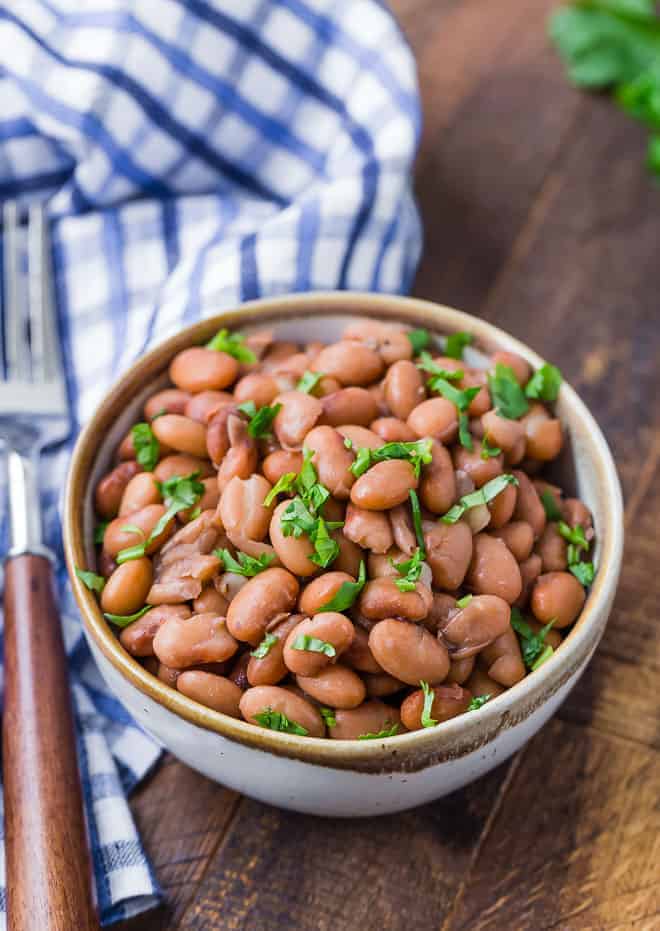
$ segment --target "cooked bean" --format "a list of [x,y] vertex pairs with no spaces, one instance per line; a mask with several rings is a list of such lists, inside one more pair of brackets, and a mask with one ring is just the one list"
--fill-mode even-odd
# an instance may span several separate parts
[[422,621],[428,614],[432,605],[432,593],[422,582],[417,582],[414,590],[402,592],[396,585],[392,578],[381,577],[367,582],[360,595],[358,606],[360,613],[370,620],[381,620],[387,618],[402,618],[412,621]]
[[299,591],[298,582],[292,574],[281,568],[270,568],[251,578],[232,600],[227,613],[227,625],[230,633],[239,640],[245,641],[255,646],[260,642],[269,623],[277,615],[290,612],[296,603]]
[[437,440],[432,441],[432,461],[422,467],[419,494],[422,504],[432,513],[440,515],[446,513],[457,499],[457,491],[455,474],[451,457],[447,449]]
[[123,516],[143,509],[147,506],[160,503],[162,499],[160,491],[156,480],[151,472],[139,472],[129,480],[124,490],[119,508],[119,516]]
[[163,583],[173,580],[184,578],[196,579],[204,584],[209,582],[218,572],[221,567],[221,561],[217,556],[206,554],[193,554],[169,563],[165,568],[159,568],[157,581]]
[[513,420],[500,416],[493,410],[489,410],[482,416],[481,421],[484,428],[484,435],[490,445],[500,448],[504,453],[508,454],[515,450],[522,440],[524,441],[524,428],[520,421]]
[[499,364],[505,365],[511,369],[519,384],[525,386],[531,377],[532,371],[530,364],[522,357],[515,353],[501,350],[494,353],[491,358],[493,369]]
[[191,578],[170,579],[165,582],[155,582],[151,587],[146,598],[147,603],[151,605],[172,604],[181,604],[198,597],[202,590],[202,583],[198,580]]
[[581,612],[586,596],[584,589],[577,579],[569,572],[549,572],[540,576],[536,581],[532,590],[531,599],[531,608],[536,619],[545,625],[554,619],[554,628],[561,629],[573,623]]
[[518,480],[516,503],[513,515],[514,519],[525,521],[531,525],[534,533],[534,538],[538,540],[546,525],[546,514],[538,493],[527,474],[519,470],[514,470],[513,474]]
[[235,386],[233,398],[238,405],[250,400],[254,402],[257,408],[271,405],[281,390],[278,379],[272,375],[256,373],[250,373],[239,380]]
[[362,549],[355,543],[346,537],[341,529],[336,529],[331,531],[331,537],[336,542],[339,547],[339,551],[338,555],[332,564],[333,571],[338,571],[345,572],[353,577],[357,578],[359,571],[360,564],[364,555]]
[[[107,553],[114,557],[122,550],[139,544],[149,540],[151,534],[167,510],[163,504],[153,504],[132,513],[115,518],[107,527],[104,536],[104,548]],[[162,532],[146,546],[145,553],[149,555],[157,550],[173,533],[175,526],[173,517],[168,522]]]
[[474,536],[472,557],[466,578],[467,585],[477,595],[498,595],[511,605],[519,596],[522,589],[522,581],[517,561],[503,541],[484,533]]
[[227,419],[227,433],[229,445],[218,470],[217,482],[220,493],[222,493],[231,480],[237,477],[247,480],[255,473],[258,461],[258,448],[256,440],[249,435],[247,421],[232,412]]
[[399,710],[377,700],[371,700],[352,710],[338,710],[335,715],[335,725],[329,729],[329,738],[343,740],[354,740],[367,735],[374,735],[392,730],[395,724],[394,734],[401,733],[401,723]]
[[450,618],[455,613],[456,607],[457,599],[451,595],[444,592],[433,592],[433,602],[429,614],[423,621],[425,627],[435,633],[444,629]]
[[461,389],[467,389],[476,387],[480,387],[480,391],[476,395],[470,402],[467,411],[470,418],[479,418],[490,409],[491,405],[490,393],[487,384],[487,376],[485,372],[477,369],[466,369],[464,376],[460,383]]
[[170,378],[178,388],[194,394],[206,390],[221,390],[226,388],[235,381],[239,371],[239,364],[233,357],[224,352],[200,347],[191,347],[180,352],[174,357],[169,369]]
[[129,461],[120,463],[102,478],[97,485],[95,491],[95,509],[102,518],[111,519],[117,515],[124,492],[130,480],[142,470],[137,461]]
[[455,441],[458,431],[458,416],[456,406],[443,397],[435,397],[422,402],[416,406],[407,418],[407,422],[419,438],[430,437],[437,439],[446,445]]
[[473,554],[473,535],[467,524],[461,520],[454,524],[446,524],[439,522],[423,522],[424,537],[426,552],[426,560],[432,571],[434,585],[442,589],[453,591],[459,588],[465,578]]
[[388,516],[383,512],[369,511],[349,503],[347,507],[343,532],[344,536],[358,545],[375,553],[385,553],[393,546],[393,536]]
[[282,517],[284,513],[290,506],[290,501],[284,500],[276,507],[270,522],[269,534],[272,544],[279,559],[290,572],[303,577],[311,576],[319,571],[319,567],[311,558],[315,552],[315,548],[308,535],[304,534],[298,537],[292,535],[286,536],[282,527]]
[[243,693],[240,703],[240,711],[247,722],[263,727],[256,716],[268,710],[278,712],[283,715],[291,722],[307,731],[306,737],[322,737],[325,733],[325,725],[321,716],[314,706],[308,701],[284,688],[277,686],[258,686],[249,689]]
[[298,685],[304,692],[323,705],[333,708],[350,709],[355,708],[363,702],[366,696],[366,690],[363,681],[352,669],[338,664],[327,667],[314,676],[308,676],[296,675],[296,681]]
[[264,685],[275,685],[287,676],[289,671],[284,661],[283,655],[285,642],[289,634],[298,624],[302,620],[302,616],[298,614],[292,614],[274,626],[270,626],[267,633],[276,639],[270,646],[266,655],[262,657],[257,657],[251,654],[246,671],[249,684],[253,686]]
[[193,610],[194,614],[211,613],[225,617],[230,602],[225,598],[214,587],[210,585],[203,589],[201,593],[193,602]]
[[401,329],[396,325],[385,324],[378,321],[357,321],[348,326],[344,332],[343,339],[349,339],[360,340],[378,351],[385,364],[389,365],[401,359],[410,359],[412,355],[412,345],[405,331]]
[[412,464],[407,460],[393,459],[376,463],[355,482],[350,492],[351,502],[358,507],[368,510],[386,510],[402,503],[408,499],[410,490],[416,489],[418,483]]
[[383,370],[383,363],[379,354],[365,345],[351,340],[342,340],[324,348],[315,359],[311,370],[337,378],[343,386],[362,386],[367,385],[379,378]]
[[116,452],[116,458],[122,461],[131,460],[136,458],[136,452],[133,440],[132,428],[123,438]]
[[581,501],[575,498],[567,498],[562,502],[561,507],[564,520],[570,527],[575,527],[580,524],[586,532],[588,540],[591,536],[590,532],[593,528],[593,519],[590,511]]
[[214,578],[214,585],[217,591],[224,599],[229,604],[248,582],[248,578],[240,574],[231,572],[225,572]]
[[525,677],[526,672],[517,636],[510,627],[481,652],[480,659],[489,677],[504,686],[511,687]]
[[171,617],[187,618],[191,616],[191,610],[186,605],[163,605],[154,607],[137,620],[122,630],[119,639],[126,650],[132,655],[141,657],[154,655],[153,646],[153,640],[160,626]]
[[396,442],[409,442],[414,441],[418,438],[414,432],[405,421],[392,417],[381,417],[371,422],[370,429],[379,435],[383,443]]
[[154,470],[153,475],[158,481],[163,482],[173,477],[185,477],[195,472],[199,473],[199,478],[211,477],[214,473],[213,467],[208,460],[184,454],[175,454],[166,457],[160,461]]
[[527,606],[533,585],[542,571],[542,560],[535,552],[530,557],[519,565],[522,583],[522,590],[520,596],[514,603],[516,607],[523,608]]
[[291,472],[298,473],[302,467],[303,461],[303,457],[301,453],[297,451],[280,450],[271,453],[263,460],[262,465],[263,473],[271,485],[275,485],[280,478],[285,474]]
[[250,652],[243,652],[234,660],[228,675],[228,678],[238,686],[242,691],[246,691],[250,686],[247,676],[247,668],[250,658]]
[[117,567],[106,583],[101,595],[101,607],[105,613],[123,616],[131,615],[139,610],[144,606],[152,581],[153,573],[151,560],[146,557],[142,557],[125,563]]
[[188,392],[177,389],[164,389],[151,396],[145,403],[144,408],[144,416],[147,421],[150,421],[163,413],[176,414],[184,414],[186,406],[191,396]]
[[183,694],[197,702],[219,712],[236,718],[240,717],[239,703],[243,693],[237,685],[226,677],[199,670],[189,670],[181,673],[176,679],[176,688]]
[[355,634],[354,639],[350,646],[342,656],[342,661],[347,665],[362,673],[379,674],[384,671],[376,661],[372,654],[368,644],[368,635],[366,631],[359,627],[355,627]]
[[306,615],[312,615],[316,613],[334,598],[343,584],[355,582],[354,577],[343,571],[329,571],[308,583],[301,593],[299,600],[299,610]]
[[181,674],[181,670],[173,669],[162,663],[158,663],[158,668],[157,675],[160,681],[161,681],[172,688],[176,688],[176,684],[179,676]]
[[483,697],[488,696],[493,698],[503,693],[506,689],[501,685],[491,678],[477,665],[465,684],[474,697]]
[[428,631],[424,627],[399,620],[385,619],[375,625],[369,634],[369,647],[379,665],[393,676],[411,685],[418,685],[422,679],[432,684],[437,684],[443,681],[449,669],[449,658],[446,648]]
[[285,449],[300,449],[306,435],[315,425],[321,416],[323,409],[321,401],[312,395],[293,390],[279,394],[275,400],[282,405],[273,423],[273,427],[278,440]]
[[274,509],[274,504],[265,506],[263,502],[273,487],[262,475],[254,474],[248,480],[235,477],[227,484],[222,493],[218,507],[218,515],[230,539],[238,546],[237,540],[249,539],[255,541],[262,541],[267,533]]
[[524,561],[530,556],[534,543],[534,536],[533,531],[530,525],[523,521],[511,521],[501,529],[493,530],[491,535],[503,540],[511,552],[519,563]]
[[235,654],[238,649],[238,644],[227,628],[225,618],[209,613],[205,613],[185,618],[171,617],[161,625],[154,638],[153,649],[159,660],[169,667],[181,669],[200,663],[223,662]]
[[236,402],[233,395],[227,392],[211,390],[207,390],[192,396],[185,406],[183,413],[188,418],[205,425],[208,421],[211,415],[215,413],[223,406],[235,406]]
[[499,455],[483,460],[480,449],[476,447],[471,451],[461,446],[453,449],[453,460],[455,468],[466,472],[472,480],[476,488],[480,488],[489,481],[501,474],[503,470],[503,456]]
[[322,423],[335,427],[348,423],[359,425],[366,427],[377,417],[379,412],[377,402],[369,391],[363,388],[355,387],[348,387],[323,397],[322,402],[323,411],[322,418]]
[[498,529],[504,526],[512,517],[516,506],[517,498],[517,487],[514,485],[508,485],[505,489],[498,494],[488,505],[490,516],[490,521],[488,525],[490,529]]
[[450,670],[445,680],[446,684],[456,683],[462,685],[466,683],[473,671],[475,666],[475,656],[470,656],[456,659],[451,658]]
[[403,360],[396,362],[389,368],[385,377],[383,388],[386,402],[394,416],[405,422],[414,409],[425,400],[426,395],[422,373],[412,362]]
[[524,427],[526,439],[526,455],[533,459],[541,461],[549,461],[556,458],[560,453],[563,443],[563,436],[560,420],[550,417],[545,407],[541,404],[533,404],[528,413],[523,416],[520,421]]
[[[469,705],[472,698],[471,692],[457,684],[447,686],[441,686],[433,688],[433,700],[430,712],[430,718],[439,724],[465,712]],[[408,695],[401,706],[401,714],[402,722],[408,730],[417,730],[423,727],[421,718],[424,706],[425,696],[421,688]]]
[[374,674],[364,673],[363,678],[366,689],[366,693],[369,698],[381,698],[393,695],[406,688],[406,683],[382,671],[380,673]]
[[390,509],[389,514],[389,518],[395,545],[403,556],[412,556],[418,545],[409,507],[403,504]]
[[510,628],[510,609],[508,603],[498,596],[490,595],[479,595],[470,599],[464,607],[451,616],[442,629],[442,638],[447,645],[453,660],[472,656],[478,653]]
[[[284,661],[288,669],[296,675],[311,676],[317,675],[323,668],[333,662],[350,647],[355,634],[353,625],[349,619],[342,614],[335,612],[326,612],[301,620],[287,637],[284,648]],[[299,639],[305,637],[315,638],[334,647],[334,656],[329,656],[324,653],[293,646]]]
[[98,554],[97,565],[98,572],[107,580],[117,567],[116,561],[106,552],[103,550]]
[[319,480],[330,492],[337,499],[344,500],[348,498],[352,487],[355,481],[355,475],[349,470],[354,461],[354,455],[344,444],[344,440],[340,433],[331,426],[316,426],[306,436],[304,442],[304,450],[313,450],[312,461],[317,471]]
[[541,558],[543,573],[567,570],[567,543],[561,535],[555,523],[548,523],[536,544],[535,551]]
[[204,510],[199,516],[177,531],[163,546],[159,554],[160,564],[164,565],[185,556],[191,555],[195,553],[209,553],[218,542],[219,531],[215,525],[215,516],[213,510]]

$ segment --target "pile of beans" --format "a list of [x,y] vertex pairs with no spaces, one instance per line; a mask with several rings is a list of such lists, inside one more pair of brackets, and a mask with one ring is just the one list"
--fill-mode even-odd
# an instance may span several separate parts
[[117,449],[116,463],[95,488],[97,573],[78,569],[79,577],[98,593],[104,614],[120,630],[121,645],[162,681],[203,705],[258,726],[309,737],[378,739],[437,724],[477,708],[512,686],[549,657],[580,613],[594,572],[589,556],[595,531],[586,506],[539,477],[542,467],[561,453],[564,432],[552,409],[562,376],[548,364],[534,374],[525,359],[505,351],[493,354],[486,369],[468,364],[470,334],[454,334],[444,340],[401,325],[354,319],[334,344],[284,342],[263,331],[246,336],[221,330],[207,346],[186,348],[175,356],[168,371],[172,386],[156,392],[144,403],[143,420],[132,428]]

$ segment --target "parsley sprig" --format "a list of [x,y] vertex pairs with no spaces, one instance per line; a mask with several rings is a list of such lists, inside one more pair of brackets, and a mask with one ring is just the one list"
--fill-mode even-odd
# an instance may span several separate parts
[[495,368],[495,372],[489,374],[488,379],[492,402],[497,414],[507,419],[517,420],[529,410],[529,405],[524,392],[518,382],[512,369],[502,363],[498,363]]
[[444,353],[448,357],[462,360],[465,347],[469,345],[474,341],[474,336],[470,332],[459,331],[449,335],[446,339]]
[[260,438],[270,436],[273,422],[278,413],[283,406],[279,403],[272,406],[266,405],[258,409],[254,401],[250,400],[239,405],[237,409],[246,414],[249,419],[247,429],[250,436],[254,438]]
[[527,398],[541,400],[547,402],[553,402],[557,400],[559,392],[563,379],[561,372],[556,366],[546,363],[539,368],[532,376],[525,388],[525,394]]
[[579,524],[572,528],[563,521],[559,521],[558,526],[559,533],[567,542],[567,559],[569,571],[574,575],[583,586],[587,587],[592,584],[595,576],[595,569],[592,561],[585,561],[581,560],[581,554],[588,551],[589,547],[584,528]]
[[414,356],[418,355],[430,345],[431,339],[429,331],[423,328],[409,330],[406,334],[411,344]]
[[492,696],[489,694],[479,696],[474,696],[471,700],[468,706],[467,710],[468,712],[477,710],[479,709],[490,700]]
[[551,491],[546,488],[541,492],[540,497],[542,503],[548,520],[554,522],[562,520],[562,513],[555,497]]
[[223,328],[219,330],[211,340],[206,344],[206,348],[218,351],[222,351],[232,356],[238,361],[242,363],[249,364],[256,362],[256,357],[254,353],[245,343],[245,337],[239,333],[232,333],[228,330]]
[[411,442],[391,442],[375,449],[362,448],[358,449],[356,458],[351,467],[351,472],[358,478],[371,468],[374,464],[392,459],[402,459],[410,461],[417,477],[419,477],[422,464],[430,464],[432,457],[432,440],[428,438]]
[[422,352],[416,367],[432,376],[427,382],[428,386],[433,390],[433,383],[436,378],[440,378],[449,381],[460,381],[464,376],[464,371],[460,369],[453,370],[444,368],[433,360],[432,356],[427,352]]
[[354,604],[366,583],[366,570],[364,561],[361,561],[358,576],[356,582],[343,582],[338,590],[332,599],[317,609],[316,613],[335,612],[343,612],[349,608]]
[[421,550],[418,546],[410,559],[397,563],[390,558],[390,564],[398,571],[400,578],[395,579],[394,582],[398,589],[402,592],[414,591],[421,575],[424,564],[424,558]]
[[504,473],[497,476],[475,491],[461,497],[458,502],[444,515],[440,519],[445,523],[451,524],[455,523],[470,509],[490,502],[509,485],[518,485],[518,481],[513,474]]
[[131,433],[136,461],[146,471],[153,471],[157,465],[160,453],[160,445],[158,440],[154,434],[150,424],[145,422],[135,424],[132,428]]
[[531,627],[527,623],[518,609],[514,607],[511,610],[511,625],[519,636],[523,660],[528,669],[535,670],[547,660],[554,652],[552,645],[544,643],[547,635],[555,622],[554,618],[538,632],[534,633]]
[[313,394],[320,381],[324,376],[323,373],[308,371],[304,372],[297,385],[296,386],[296,390],[308,394]]
[[89,590],[99,594],[102,592],[105,585],[105,579],[101,576],[91,571],[85,570],[75,567],[75,574]]
[[253,557],[239,550],[234,558],[229,550],[225,548],[213,550],[213,554],[222,561],[225,571],[231,572],[246,577],[253,577],[265,570],[272,564],[275,559],[273,554],[265,553],[257,557]]
[[104,613],[104,617],[109,621],[122,629],[133,623],[145,614],[152,609],[153,605],[146,605],[136,612],[130,615],[117,615],[109,613]]
[[265,707],[262,712],[255,714],[255,720],[263,727],[276,731],[303,736],[308,735],[308,730],[296,722],[290,719],[283,713],[275,710],[269,707]]
[[254,650],[250,652],[250,656],[260,659],[266,657],[275,643],[278,642],[279,638],[270,632],[266,632],[265,636]]

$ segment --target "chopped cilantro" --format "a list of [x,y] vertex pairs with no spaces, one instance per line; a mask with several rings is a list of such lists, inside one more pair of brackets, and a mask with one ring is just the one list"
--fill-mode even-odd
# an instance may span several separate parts
[[366,582],[366,571],[364,561],[361,561],[357,581],[353,582],[343,582],[337,592],[330,601],[318,608],[316,613],[335,612],[343,612],[353,605],[363,588]]
[[540,497],[542,503],[548,520],[553,521],[562,521],[562,513],[554,495],[550,490],[546,488],[541,492]]
[[323,373],[306,371],[301,378],[296,386],[296,390],[308,394],[313,394],[320,381],[324,377]]
[[406,334],[411,344],[413,352],[413,355],[417,355],[429,346],[431,338],[429,331],[423,328],[409,330]]
[[300,651],[319,653],[324,655],[329,658],[334,658],[336,655],[336,649],[332,644],[315,637],[305,634],[300,634],[294,641],[292,645],[292,649]]
[[90,571],[80,569],[76,566],[75,571],[76,575],[90,591],[101,593],[105,585],[105,580],[102,576]]
[[245,343],[245,337],[239,333],[231,333],[226,329],[222,328],[206,345],[206,348],[224,352],[232,356],[239,362],[249,364],[256,362],[256,357],[254,353]]
[[389,729],[385,728],[377,733],[367,733],[359,735],[357,739],[360,740],[369,740],[380,739],[395,736],[398,731],[399,723],[394,723]]
[[241,551],[237,552],[237,558],[234,558],[228,549],[223,548],[214,550],[214,555],[222,561],[224,566],[225,571],[231,572],[246,577],[252,577],[267,569],[275,559],[275,555],[266,553],[257,557],[253,557]]
[[273,422],[278,413],[282,407],[281,403],[273,406],[264,406],[257,410],[254,401],[248,401],[238,406],[238,408],[249,417],[248,428],[248,434],[254,438],[260,438],[270,436]]
[[293,734],[301,736],[306,736],[308,731],[296,722],[289,719],[284,713],[276,711],[268,707],[261,712],[255,714],[255,720],[262,726],[271,730]]
[[473,492],[463,496],[459,500],[447,513],[440,518],[445,523],[453,524],[457,522],[467,510],[488,503],[503,491],[509,484],[518,485],[518,480],[511,474],[503,473]]
[[136,461],[146,471],[153,471],[158,462],[160,451],[160,445],[158,440],[154,434],[149,423],[144,422],[135,424],[132,428],[131,433]]
[[492,696],[489,694],[480,696],[476,696],[472,698],[469,705],[467,709],[468,712],[478,710],[485,704],[489,701]]
[[422,680],[420,684],[424,697],[424,702],[421,717],[422,726],[426,728],[436,725],[438,722],[430,716],[435,696],[434,690],[430,687],[428,683]]
[[122,628],[127,626],[137,620],[149,611],[154,606],[150,605],[146,605],[138,611],[130,615],[125,616],[112,614],[108,613],[104,613],[104,617],[113,624]]
[[250,654],[252,656],[259,659],[263,658],[268,655],[273,645],[277,642],[279,638],[270,632],[267,632],[259,644]]
[[446,339],[444,354],[448,357],[462,360],[465,347],[473,342],[474,338],[473,334],[463,331],[459,331],[449,335]]
[[546,363],[534,373],[525,388],[525,394],[527,398],[534,399],[538,399],[547,402],[553,402],[557,400],[560,388],[563,380],[561,372],[556,366]]
[[360,448],[350,470],[358,478],[375,464],[381,462],[392,459],[402,459],[410,461],[413,466],[416,476],[419,477],[421,465],[430,463],[432,456],[432,442],[430,438],[410,442],[390,442],[376,449]]
[[488,378],[492,402],[497,414],[508,419],[517,419],[528,411],[529,405],[523,391],[518,382],[512,369],[501,363],[497,363],[495,373],[491,373]]
[[421,574],[424,562],[421,549],[418,547],[409,560],[396,563],[390,558],[390,564],[395,567],[401,577],[394,580],[396,586],[402,592],[414,591]]
[[319,711],[325,723],[328,728],[332,728],[336,726],[335,710],[327,707],[320,707]]

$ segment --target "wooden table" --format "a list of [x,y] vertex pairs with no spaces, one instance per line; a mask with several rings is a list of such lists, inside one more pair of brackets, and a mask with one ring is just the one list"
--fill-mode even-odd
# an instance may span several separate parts
[[269,808],[215,785],[169,758],[135,795],[132,807],[167,900],[166,907],[121,926],[123,931],[321,929],[325,931],[426,931],[538,931],[542,929],[660,929],[660,473],[660,192],[644,169],[644,135],[605,99],[584,96],[570,88],[546,39],[545,22],[553,0],[395,0],[394,7],[415,51],[419,67],[426,126],[417,171],[417,190],[425,221],[426,249],[414,293],[484,316],[527,342],[560,367],[597,416],[617,456],[626,499],[627,544],[624,573],[606,636],[591,666],[557,716],[514,759],[466,789],[436,803],[405,814],[361,822],[321,820]]

